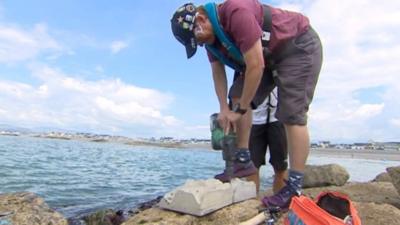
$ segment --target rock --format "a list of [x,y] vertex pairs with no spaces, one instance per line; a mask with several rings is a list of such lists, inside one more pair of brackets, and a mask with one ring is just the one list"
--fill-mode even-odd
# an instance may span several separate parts
[[132,216],[141,212],[147,209],[149,209],[158,204],[163,197],[164,196],[158,196],[157,198],[144,202],[140,203],[134,208],[128,211],[128,216]]
[[198,217],[164,210],[155,207],[144,211],[132,217],[122,225],[135,225],[139,224],[146,225],[204,225],[236,225],[253,217],[258,214],[258,209],[261,205],[260,200],[254,199],[249,200],[231,205],[212,213],[202,217]]
[[[367,203],[361,202],[354,202],[353,200],[354,205],[357,210],[359,216],[363,225],[389,225],[400,224],[400,210],[392,205],[386,204]],[[282,215],[282,216],[274,225],[284,225],[284,220],[288,213]]]
[[[333,186],[304,189],[303,194],[314,199],[319,194],[324,191],[338,191],[348,195],[355,205],[361,219],[363,225],[394,224],[400,224],[400,197],[392,183],[388,182],[370,182],[368,183],[348,183],[342,186]],[[262,206],[260,200],[252,199],[223,208],[217,211],[202,217],[197,217],[163,210],[159,208],[152,208],[144,211],[136,215],[122,225],[134,225],[138,224],[149,225],[212,225],[216,224],[221,225],[235,225],[248,220],[258,214],[258,209]],[[284,218],[288,215],[284,213],[274,225],[283,225]],[[273,193],[269,189],[267,193]]]
[[106,209],[108,210],[101,210],[87,216],[83,217],[84,222],[85,220],[86,225],[112,225],[110,219],[109,220],[110,215],[114,214],[114,211],[110,209]]
[[20,225],[18,224],[29,225],[47,224],[50,225],[68,225],[67,219],[62,215],[54,210],[50,209],[43,199],[32,193],[24,192],[19,193],[7,194],[0,194],[0,215],[2,215],[0,218],[1,224]]
[[110,209],[106,209],[108,210],[102,210],[90,215],[86,216],[83,218],[86,224],[87,225],[118,225],[122,224],[125,220],[122,209],[116,212]]
[[365,203],[361,203],[355,202],[355,206],[361,219],[363,225],[378,225],[380,224],[385,225],[389,225],[400,224],[400,210],[397,208],[391,205],[387,204]]
[[236,178],[236,179],[231,180],[231,182],[230,183],[233,190],[233,194],[232,199],[233,203],[235,203],[254,198],[257,196],[255,183],[253,182],[244,181]]
[[334,186],[319,188],[311,188],[302,190],[304,194],[314,199],[320,192],[325,191],[338,191],[343,193],[349,196],[352,201],[361,202],[367,202],[365,203],[373,202],[379,204],[389,204],[394,206],[400,209],[400,197],[396,191],[392,183],[386,182],[373,182],[369,183],[350,183],[345,185],[341,187]]
[[211,179],[207,180],[191,180],[186,182],[185,184],[166,194],[159,204],[160,207],[166,209],[189,214],[193,215],[202,216],[209,213],[226,206],[232,204],[233,189],[230,184],[223,183],[215,179]]
[[241,179],[234,179],[229,183],[222,183],[221,181],[214,179],[210,179],[206,180],[192,180],[187,182],[183,185],[168,193],[161,200],[159,204],[160,207],[166,209],[198,216],[202,216],[234,203],[256,197],[256,188],[254,183],[240,180]]
[[335,164],[330,164],[328,165],[317,166],[315,165],[307,165],[306,167],[303,184],[303,188],[316,187],[321,187],[334,185],[337,186],[341,186],[345,184],[348,180],[350,176],[349,175],[345,168],[339,165]]
[[372,181],[373,182],[392,182],[392,180],[390,176],[387,172],[384,172],[380,174],[375,177]]
[[390,176],[392,180],[393,185],[394,185],[397,190],[397,191],[400,195],[400,166],[396,167],[390,167],[386,169]]

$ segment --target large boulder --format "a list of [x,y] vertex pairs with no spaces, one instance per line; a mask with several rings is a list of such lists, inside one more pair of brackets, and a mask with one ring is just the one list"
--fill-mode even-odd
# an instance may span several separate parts
[[[389,225],[400,224],[400,210],[392,205],[386,204],[367,203],[363,202],[353,202],[356,209],[363,225]],[[284,225],[284,220],[287,215],[288,214],[284,214],[274,225]]]
[[39,225],[43,224],[50,225],[68,225],[67,219],[62,215],[54,210],[50,209],[43,199],[32,193],[24,192],[19,193],[7,194],[0,194],[0,224],[29,225]]
[[392,180],[389,174],[390,173],[385,172],[381,172],[383,173],[377,175],[372,181],[373,182],[392,182]]
[[396,167],[390,167],[386,169],[390,176],[392,180],[393,185],[394,185],[400,195],[400,166]]
[[[356,209],[361,220],[362,225],[375,225],[382,224],[386,225],[393,224],[400,224],[400,209],[397,208],[391,205],[385,204],[378,204],[370,202],[369,203],[361,202],[353,202]],[[282,216],[274,225],[284,225],[284,221],[287,213],[282,215]]]
[[348,195],[351,200],[357,202],[363,202],[367,203],[372,202],[379,204],[389,204],[394,206],[400,209],[400,197],[392,183],[386,182],[372,182],[368,183],[349,183],[341,187],[335,186],[326,187],[320,188],[314,188],[304,189],[303,194],[304,194],[314,199],[318,194],[324,191],[338,191],[347,195]]
[[365,203],[361,203],[355,202],[355,206],[361,219],[363,225],[378,225],[380,224],[385,225],[389,225],[400,224],[400,210],[397,208],[391,205],[387,204]]
[[345,184],[348,180],[350,176],[349,175],[345,168],[339,165],[335,164],[330,164],[328,165],[307,165],[305,171],[303,186],[304,188],[315,187],[322,187],[334,185],[337,186],[341,186]]

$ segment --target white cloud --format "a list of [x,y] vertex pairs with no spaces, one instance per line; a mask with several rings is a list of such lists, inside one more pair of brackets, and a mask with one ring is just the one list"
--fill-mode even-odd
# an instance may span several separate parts
[[[340,0],[297,0],[293,1],[284,1],[280,4],[290,4],[301,9],[310,19],[312,25],[319,34],[323,43],[324,51],[324,61],[322,69],[309,116],[310,125],[312,132],[312,138],[318,140],[324,139],[331,140],[349,140],[388,139],[400,136],[400,132],[387,126],[394,114],[400,114],[400,103],[397,99],[400,94],[399,86],[397,81],[400,69],[398,65],[400,58],[400,16],[398,12],[400,8],[400,1],[394,0],[389,0],[382,4],[378,4],[371,0],[356,0],[352,1]],[[357,97],[357,91],[371,89],[382,86],[382,92],[380,102],[370,103],[368,94],[362,98]]]
[[122,41],[114,41],[113,43],[112,41],[110,48],[112,53],[115,54],[119,53],[122,50],[128,47],[130,45],[126,42]]
[[355,109],[351,109],[343,110],[345,115],[344,116],[342,120],[352,122],[350,121],[360,120],[364,121],[380,114],[384,108],[384,104],[364,104],[366,105],[361,105],[357,108]]
[[400,118],[396,118],[398,119],[392,119],[391,122],[393,125],[398,127],[399,129],[400,127]]
[[[386,0],[379,4],[371,0],[289,0],[276,2],[277,6],[295,11],[300,10],[309,17],[312,25],[320,35],[324,48],[324,63],[311,108],[309,122],[313,139],[343,140],[394,139],[399,137],[400,111],[400,82],[398,82],[400,53],[400,0]],[[49,67],[32,67],[33,75],[38,79],[37,86],[25,83],[6,81],[0,81],[0,119],[9,119],[10,121],[40,124],[53,124],[63,126],[78,124],[82,127],[89,127],[107,129],[114,131],[128,130],[142,126],[152,127],[154,135],[170,132],[171,136],[185,136],[189,133],[208,134],[208,126],[197,126],[185,127],[183,123],[167,113],[168,107],[174,100],[173,96],[155,90],[142,88],[126,84],[117,79],[90,81],[76,78]],[[56,54],[63,51],[63,47],[50,35],[45,25],[39,24],[29,29],[0,23],[0,63],[7,63],[33,59],[44,53]],[[377,101],[368,102],[368,95],[362,99],[356,93],[360,91],[382,86],[382,93]],[[118,40],[107,46],[114,55],[129,47],[129,42]],[[94,40],[86,37],[78,42],[94,43],[92,47],[98,47]],[[100,65],[95,70],[100,73],[105,72]],[[67,38],[74,38],[75,34]]]
[[[125,131],[127,133],[140,135],[143,130],[133,130],[137,127],[145,128],[149,131],[160,132],[177,129],[183,123],[174,117],[163,112],[174,101],[174,97],[170,94],[126,84],[117,79],[89,81],[73,77],[53,68],[35,65],[31,67],[32,73],[37,79],[38,86],[17,82],[0,80],[0,102],[3,108],[0,112],[2,115],[1,122],[16,125],[22,125],[34,127],[39,127],[44,125],[57,128],[93,130],[99,132]],[[130,133],[125,129],[131,129]]]
[[23,29],[19,27],[11,25],[0,24],[0,63],[11,63],[26,60],[33,59],[45,52],[50,53],[50,57],[53,57],[63,51],[63,47],[53,38],[48,34],[47,27],[45,24],[39,24],[41,23],[35,25],[32,29]]

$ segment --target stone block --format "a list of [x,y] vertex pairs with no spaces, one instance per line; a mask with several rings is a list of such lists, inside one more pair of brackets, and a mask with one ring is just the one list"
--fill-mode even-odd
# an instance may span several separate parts
[[188,180],[185,184],[166,194],[160,201],[159,206],[161,208],[178,212],[198,216],[202,216],[208,214],[233,203],[242,201],[256,197],[256,190],[254,182],[248,182],[237,179],[235,179],[230,183],[223,183],[215,179],[209,179],[207,180]]
[[236,178],[231,181],[231,185],[233,190],[233,203],[235,203],[247,200],[253,198],[254,198],[257,196],[256,187],[255,183],[253,182],[246,181]]

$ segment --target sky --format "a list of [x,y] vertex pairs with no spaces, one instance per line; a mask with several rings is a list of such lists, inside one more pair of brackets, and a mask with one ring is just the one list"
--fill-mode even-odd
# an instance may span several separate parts
[[[88,0],[84,1],[72,0],[64,1],[42,0],[1,0],[0,5],[0,124],[4,124],[32,129],[56,129],[133,137],[153,137],[170,136],[178,138],[209,138],[209,115],[220,110],[213,86],[210,66],[204,49],[199,49],[193,59],[187,60],[184,49],[174,38],[170,29],[170,19],[174,11],[187,1],[179,0],[127,1]],[[309,18],[313,27],[320,35],[324,49],[324,62],[309,114],[309,128],[312,141],[329,140],[335,142],[400,141],[400,81],[400,0],[373,1],[369,0],[296,0],[288,1],[264,0],[260,2],[285,9],[299,11]],[[203,4],[208,1],[192,0],[196,4]],[[232,80],[232,72],[228,71],[228,79]]]

